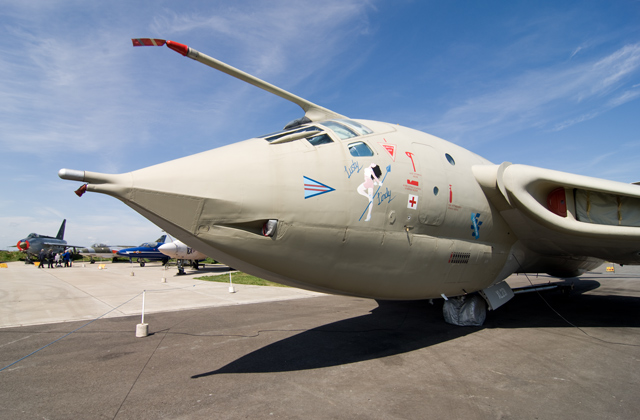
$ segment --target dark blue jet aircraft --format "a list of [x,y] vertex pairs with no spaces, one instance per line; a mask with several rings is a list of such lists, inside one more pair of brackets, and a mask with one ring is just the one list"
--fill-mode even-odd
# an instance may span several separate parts
[[66,219],[64,219],[56,236],[54,237],[42,235],[34,233],[29,234],[27,237],[18,241],[16,247],[21,251],[26,253],[26,263],[32,263],[31,258],[37,259],[39,253],[42,249],[47,250],[51,249],[55,253],[63,252],[67,248],[77,246],[68,245],[64,238]]
[[132,262],[135,257],[142,268],[145,266],[145,259],[150,260],[161,260],[164,266],[169,261],[169,257],[158,250],[158,247],[164,244],[167,235],[163,235],[154,242],[147,242],[142,244],[137,247],[122,249],[116,252],[117,256],[129,258],[130,262]]

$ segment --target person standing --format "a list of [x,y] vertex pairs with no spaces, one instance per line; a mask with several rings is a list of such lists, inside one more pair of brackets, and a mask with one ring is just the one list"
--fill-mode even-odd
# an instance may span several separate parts
[[44,268],[44,264],[46,259],[46,252],[44,248],[42,248],[39,253],[38,256],[39,263],[38,268]]
[[52,249],[49,249],[47,254],[48,268],[54,268],[54,253]]

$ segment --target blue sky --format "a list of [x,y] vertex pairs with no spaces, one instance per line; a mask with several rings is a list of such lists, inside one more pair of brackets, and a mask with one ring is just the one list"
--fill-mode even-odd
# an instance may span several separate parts
[[163,48],[132,48],[130,38],[155,37],[181,42],[348,117],[387,121],[415,128],[459,144],[496,163],[508,161],[627,182],[640,180],[640,1],[405,1],[109,1],[0,1],[0,130],[2,193],[0,200],[0,250],[33,232],[54,236],[63,218],[68,219],[65,239],[74,244],[136,244],[159,237],[161,230],[117,200],[95,193],[79,198],[72,193],[80,184],[58,179],[60,167],[111,173],[126,172],[281,129],[287,122],[303,115],[298,107]]

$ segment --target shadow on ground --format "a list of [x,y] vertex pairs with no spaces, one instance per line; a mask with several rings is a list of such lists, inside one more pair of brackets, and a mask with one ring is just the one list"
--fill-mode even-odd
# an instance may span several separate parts
[[640,319],[636,316],[640,305],[640,297],[591,295],[585,293],[600,286],[599,282],[590,280],[573,281],[575,288],[568,295],[557,291],[523,294],[517,296],[495,312],[489,312],[484,327],[459,327],[446,324],[442,316],[442,302],[432,305],[424,301],[399,302],[379,301],[379,306],[368,314],[324,325],[273,343],[243,356],[219,369],[194,375],[194,379],[218,374],[283,372],[313,369],[341,365],[406,353],[456,339],[483,329],[508,328],[640,327]]

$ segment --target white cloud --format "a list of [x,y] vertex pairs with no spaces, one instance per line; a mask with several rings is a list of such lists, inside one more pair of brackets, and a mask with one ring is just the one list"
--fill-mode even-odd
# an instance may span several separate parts
[[0,130],[5,134],[0,141],[4,150],[27,151],[34,153],[48,153],[61,147],[73,147],[90,152],[103,147],[106,136],[116,146],[124,133],[119,128],[128,118],[123,107],[125,92],[131,90],[132,80],[126,76],[124,53],[112,44],[113,35],[106,32],[97,32],[86,38],[47,36],[41,33],[31,33],[23,28],[9,28],[12,38],[21,40],[20,48],[10,52],[6,47],[0,58],[0,68],[5,76],[0,83],[0,91],[3,97],[1,108],[4,118],[0,122]]
[[[354,37],[368,32],[368,20],[367,13],[372,7],[368,1],[330,1],[318,3],[309,2],[300,8],[298,3],[277,1],[275,2],[257,2],[228,8],[223,15],[180,14],[169,10],[155,18],[151,27],[154,33],[185,36],[198,32],[200,40],[205,41],[202,33],[211,33],[216,41],[212,42],[210,36],[207,43],[211,46],[224,45],[224,49],[233,49],[238,55],[239,65],[246,65],[245,71],[265,77],[273,76],[286,72],[288,79],[294,78],[300,80],[329,63],[350,45],[350,40]],[[294,58],[305,58],[296,62],[295,72],[291,71],[290,65]]]
[[[629,91],[605,101],[600,99],[617,91],[633,75],[637,74],[640,69],[640,44],[630,44],[600,59],[586,62],[577,62],[561,68],[551,68],[532,70],[506,81],[501,86],[494,86],[494,91],[475,97],[467,99],[463,105],[455,107],[445,112],[439,122],[428,127],[430,131],[444,134],[451,139],[462,139],[468,133],[503,136],[524,129],[535,127],[542,128],[552,126],[552,130],[560,130],[572,125],[592,118],[614,107],[634,99],[639,95],[635,92]],[[577,116],[571,115],[581,113]]]

